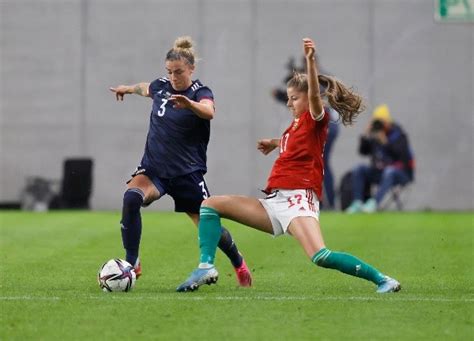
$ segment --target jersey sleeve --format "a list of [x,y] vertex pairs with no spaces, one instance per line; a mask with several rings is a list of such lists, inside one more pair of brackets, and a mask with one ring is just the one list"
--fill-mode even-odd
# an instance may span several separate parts
[[328,113],[328,112],[327,108],[323,108],[323,110],[321,114],[322,116],[320,119],[315,121],[317,127],[324,127],[328,125],[330,120],[330,116]]
[[322,111],[320,112],[322,113],[318,113],[316,117],[313,117],[313,115],[310,116],[316,121],[320,121],[322,120],[327,116],[328,116],[327,112],[327,108],[323,107]]
[[151,98],[153,98],[157,92],[163,88],[167,81],[165,78],[160,78],[151,82],[149,86],[149,94]]
[[214,96],[212,91],[207,86],[203,86],[196,91],[196,101],[199,102],[204,99],[208,99],[214,102]]

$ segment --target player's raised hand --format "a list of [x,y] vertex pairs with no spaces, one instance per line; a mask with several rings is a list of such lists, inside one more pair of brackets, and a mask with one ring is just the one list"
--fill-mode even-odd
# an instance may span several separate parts
[[123,101],[124,95],[129,93],[129,87],[124,85],[120,85],[114,88],[112,87],[108,89],[113,92],[114,92],[116,96],[116,100],[119,101],[119,100]]
[[175,95],[177,94],[170,96],[169,100],[170,99],[174,103],[173,107],[178,109],[189,108],[191,107],[191,102],[189,98],[185,96],[181,95]]
[[314,58],[314,56],[316,52],[315,50],[316,50],[315,44],[313,40],[309,38],[303,38],[303,43],[304,53],[306,58]]
[[265,155],[269,154],[269,153],[275,149],[278,145],[274,140],[270,139],[264,139],[257,141],[257,149]]

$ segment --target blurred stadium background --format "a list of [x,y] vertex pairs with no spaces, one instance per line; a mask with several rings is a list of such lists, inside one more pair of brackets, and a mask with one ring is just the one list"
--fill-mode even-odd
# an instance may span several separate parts
[[[472,1],[396,0],[37,0],[0,0],[0,202],[18,202],[28,176],[61,179],[63,159],[70,157],[91,157],[94,161],[94,184],[91,203],[93,209],[119,209],[126,180],[140,160],[145,142],[151,100],[128,96],[123,103],[117,103],[108,88],[113,85],[150,81],[164,74],[164,56],[178,35],[192,35],[201,59],[195,76],[211,87],[215,93],[217,110],[210,143],[207,181],[213,194],[232,193],[256,195],[264,184],[274,158],[261,156],[255,148],[257,138],[278,136],[289,122],[289,115],[283,106],[272,99],[270,89],[283,83],[288,58],[301,56],[301,38],[307,35],[315,39],[323,67],[349,85],[353,85],[367,99],[368,109],[353,128],[345,128],[336,143],[332,162],[338,182],[344,172],[362,160],[357,154],[358,135],[366,128],[372,109],[379,103],[388,103],[394,118],[408,131],[417,161],[416,181],[405,195],[407,209],[473,210],[474,26],[472,20],[447,20],[445,4],[474,5]],[[151,209],[167,210],[173,207],[167,200],[154,204]]]

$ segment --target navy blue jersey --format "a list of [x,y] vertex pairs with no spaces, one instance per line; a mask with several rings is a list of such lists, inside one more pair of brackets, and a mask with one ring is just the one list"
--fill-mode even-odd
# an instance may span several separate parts
[[203,174],[207,172],[206,160],[207,145],[210,137],[210,121],[200,118],[192,110],[173,108],[173,102],[168,98],[174,94],[183,95],[194,101],[198,102],[205,98],[214,99],[212,91],[198,80],[193,81],[192,85],[184,91],[177,91],[172,88],[170,81],[166,78],[159,78],[150,84],[149,89],[150,97],[154,100],[150,117],[150,122],[144,155],[142,159],[142,166],[152,170],[157,176],[168,179],[187,174],[200,170]]

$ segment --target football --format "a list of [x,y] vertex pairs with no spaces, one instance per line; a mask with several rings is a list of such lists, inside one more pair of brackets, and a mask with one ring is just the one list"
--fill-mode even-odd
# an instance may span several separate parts
[[136,279],[136,275],[132,265],[124,260],[120,259],[111,259],[102,265],[99,270],[97,278],[100,288],[105,292],[128,292],[134,287]]

